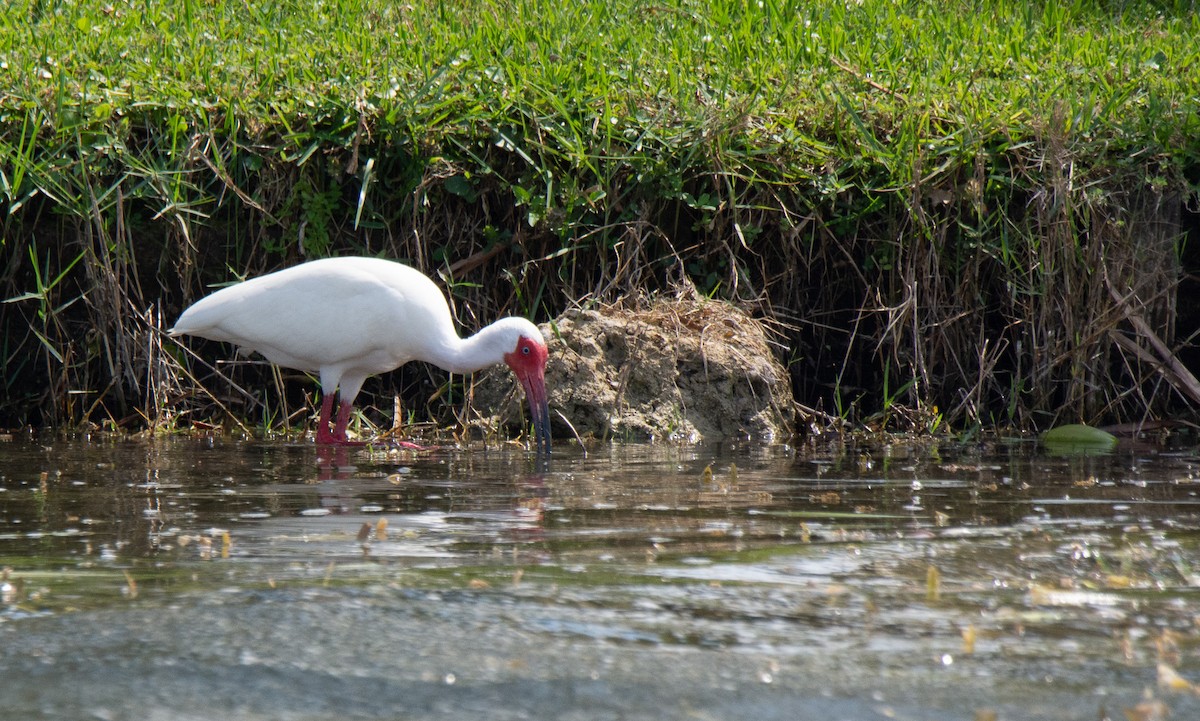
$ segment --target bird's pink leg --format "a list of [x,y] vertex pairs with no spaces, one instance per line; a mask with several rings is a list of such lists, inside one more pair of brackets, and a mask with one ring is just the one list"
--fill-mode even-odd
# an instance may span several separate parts
[[353,406],[350,402],[340,401],[336,424],[333,430],[331,442],[341,445],[366,445],[365,441],[351,441],[347,439],[347,427]]
[[353,408],[352,404],[338,400],[338,410],[336,420],[331,430],[331,417],[333,412],[334,394],[327,394],[323,398],[316,436],[316,443],[320,445],[328,445],[349,446],[366,445],[361,441],[351,441],[347,439],[347,428],[350,416]]
[[362,440],[347,440],[346,435],[346,428],[350,423],[350,412],[354,409],[353,405],[344,401],[337,404],[337,419],[331,433],[329,427],[330,414],[334,413],[334,396],[325,396],[320,403],[320,418],[317,422],[317,443],[321,445],[366,445]]
[[[335,435],[330,432],[330,419],[332,412],[334,398],[334,394],[325,394],[322,401],[321,411],[318,422],[316,441],[319,444],[337,444],[338,441]],[[344,427],[343,429],[343,439],[344,437]]]

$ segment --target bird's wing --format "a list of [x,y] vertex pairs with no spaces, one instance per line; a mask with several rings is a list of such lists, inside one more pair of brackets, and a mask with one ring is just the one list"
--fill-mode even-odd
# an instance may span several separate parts
[[453,333],[450,315],[441,292],[428,278],[408,267],[386,261],[373,264],[319,261],[253,279],[218,291],[188,308],[171,331],[175,334],[184,333],[235,344],[258,352],[279,365],[311,371],[334,365],[359,368],[370,373],[383,372],[423,355],[421,345],[443,328]]

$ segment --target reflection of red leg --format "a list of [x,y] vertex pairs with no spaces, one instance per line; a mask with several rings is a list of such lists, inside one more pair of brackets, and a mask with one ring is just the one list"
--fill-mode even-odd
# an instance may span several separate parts
[[316,446],[316,454],[318,469],[318,480],[322,481],[343,480],[348,479],[353,471],[353,466],[347,466],[347,448],[340,445],[325,444]]

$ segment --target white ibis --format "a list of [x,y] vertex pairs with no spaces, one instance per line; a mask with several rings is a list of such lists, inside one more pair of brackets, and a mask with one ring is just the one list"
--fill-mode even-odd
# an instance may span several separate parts
[[[169,333],[173,336],[187,334],[234,344],[260,354],[276,365],[319,374],[323,398],[316,441],[320,444],[351,444],[345,434],[353,402],[367,376],[390,371],[414,359],[429,362],[453,373],[470,373],[502,362],[508,365],[524,388],[534,426],[536,450],[550,452],[549,414],[544,380],[547,346],[539,329],[525,318],[509,317],[498,320],[465,340],[457,335],[445,296],[428,276],[404,264],[378,258],[348,257],[316,260],[230,286],[205,297],[185,310]],[[340,398],[335,422],[329,430],[335,394]]]

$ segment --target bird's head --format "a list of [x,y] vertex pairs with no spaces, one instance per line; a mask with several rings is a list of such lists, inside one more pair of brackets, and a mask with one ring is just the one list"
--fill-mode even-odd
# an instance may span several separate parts
[[504,361],[516,376],[525,391],[535,432],[535,442],[537,450],[549,455],[551,438],[549,424],[549,412],[544,377],[548,354],[546,343],[537,327],[527,321],[515,332],[516,340],[512,350],[504,354]]

